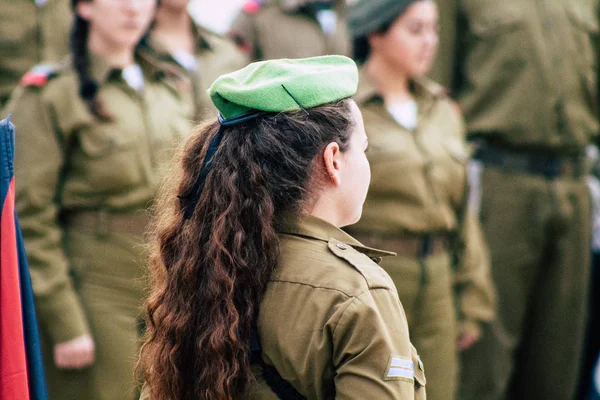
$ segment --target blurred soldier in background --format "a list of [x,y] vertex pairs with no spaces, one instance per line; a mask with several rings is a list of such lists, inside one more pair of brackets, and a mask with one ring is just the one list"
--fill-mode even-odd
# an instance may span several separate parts
[[197,119],[205,118],[216,113],[215,109],[206,92],[209,86],[218,76],[244,67],[248,61],[246,55],[242,52],[228,39],[211,32],[197,25],[187,11],[189,0],[161,0],[157,12],[156,19],[146,43],[150,49],[158,58],[169,62],[178,67],[181,71],[190,75],[193,85]]
[[231,36],[243,50],[247,52],[252,60],[284,58],[298,58],[330,54],[350,55],[350,47],[344,15],[345,10],[344,0],[248,0],[244,5],[239,15],[234,21],[230,29]]
[[466,143],[464,122],[455,104],[449,99],[441,86],[423,77],[430,69],[436,53],[438,40],[438,11],[434,0],[359,0],[348,7],[349,30],[354,42],[354,56],[362,65],[358,92],[354,97],[362,112],[369,141],[368,155],[372,173],[371,184],[361,220],[347,229],[364,244],[396,252],[399,256],[385,259],[380,263],[393,279],[408,320],[411,338],[425,365],[428,395],[435,400],[455,400],[458,376],[458,349],[466,349],[478,340],[482,322],[489,322],[494,316],[494,294],[489,275],[488,255],[476,214],[469,209],[466,168],[469,155]]
[[463,354],[463,399],[570,399],[574,397],[579,373],[587,310],[590,263],[591,204],[585,177],[587,173],[586,147],[598,138],[597,77],[597,50],[592,39],[598,33],[597,0],[548,1],[440,0],[441,10],[450,14],[441,19],[442,54],[435,75],[451,88],[466,117],[469,138],[477,143],[475,172],[481,172],[480,217],[491,249],[492,275],[498,291],[499,306],[498,319],[472,348]]
[[72,20],[72,16],[68,0],[1,0],[0,5],[0,110],[6,102],[12,91],[17,85],[22,76],[34,65],[43,61],[56,62],[68,53],[68,36]]
[[[143,234],[148,220],[144,209],[151,204],[173,150],[187,132],[193,115],[191,86],[186,76],[177,75],[135,48],[154,17],[156,0],[117,1],[113,0],[71,0],[77,15],[71,36],[71,61],[61,66],[37,66],[24,76],[7,107],[18,130],[15,172],[19,182],[16,193],[16,200],[29,261],[43,345],[46,376],[51,399],[132,399],[136,397],[133,369],[138,355],[141,306],[145,285]],[[182,97],[184,84],[188,85],[187,98]]]

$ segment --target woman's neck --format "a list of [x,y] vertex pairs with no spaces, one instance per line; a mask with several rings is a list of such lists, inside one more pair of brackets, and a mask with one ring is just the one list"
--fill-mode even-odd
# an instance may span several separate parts
[[107,65],[114,68],[120,68],[122,69],[134,64],[134,55],[135,47],[123,47],[114,45],[104,40],[97,34],[92,31],[88,41],[88,48],[91,53],[102,58]]
[[383,98],[386,104],[410,101],[414,99],[409,86],[409,77],[395,66],[390,63],[382,57],[376,54],[372,54],[369,58],[365,65],[367,74],[371,80],[375,85],[378,92]]
[[192,28],[193,21],[188,13],[186,9],[171,9],[164,7],[160,7],[157,12],[155,25],[153,29],[153,37],[170,53],[174,53],[183,51],[189,53],[193,53],[194,45],[194,38]]

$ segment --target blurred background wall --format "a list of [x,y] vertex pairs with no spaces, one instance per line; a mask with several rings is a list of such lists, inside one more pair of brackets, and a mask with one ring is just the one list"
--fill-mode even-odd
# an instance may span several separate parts
[[237,12],[246,0],[192,0],[189,6],[190,12],[197,22],[206,27],[212,30],[223,34],[227,29],[235,16]]

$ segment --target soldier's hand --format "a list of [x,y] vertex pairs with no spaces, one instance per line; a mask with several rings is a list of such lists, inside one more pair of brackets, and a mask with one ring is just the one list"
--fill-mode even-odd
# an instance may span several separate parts
[[458,350],[461,351],[467,350],[469,348],[478,341],[480,336],[479,333],[473,333],[475,332],[468,333],[466,332],[458,336],[457,344]]
[[95,355],[95,345],[93,340],[89,333],[68,341],[54,345],[54,360],[57,367],[63,369],[80,369],[91,365],[94,363]]

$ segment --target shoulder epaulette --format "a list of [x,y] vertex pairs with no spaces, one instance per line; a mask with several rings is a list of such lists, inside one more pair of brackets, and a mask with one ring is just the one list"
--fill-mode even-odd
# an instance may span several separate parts
[[243,11],[248,14],[255,14],[259,12],[262,8],[263,7],[263,3],[259,0],[248,0],[243,4],[242,9]]
[[370,289],[381,288],[390,289],[394,286],[388,274],[370,257],[377,256],[382,256],[395,255],[395,253],[365,248],[359,250],[350,245],[331,238],[328,243],[329,250],[338,257],[344,259],[358,271],[364,278]]
[[58,75],[57,65],[40,64],[35,66],[28,71],[21,79],[19,85],[23,87],[33,86],[36,87],[41,87],[45,86],[48,81]]

